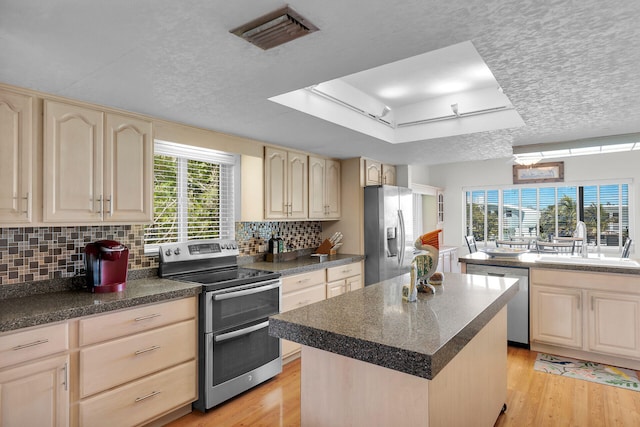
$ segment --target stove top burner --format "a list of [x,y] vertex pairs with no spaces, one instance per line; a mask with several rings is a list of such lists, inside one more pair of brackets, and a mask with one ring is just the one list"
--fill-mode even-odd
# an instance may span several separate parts
[[279,278],[281,274],[273,272],[238,267],[237,268],[215,269],[190,273],[183,274],[172,277],[173,279],[198,283],[203,284],[203,291],[211,291],[223,289],[230,287],[260,282]]

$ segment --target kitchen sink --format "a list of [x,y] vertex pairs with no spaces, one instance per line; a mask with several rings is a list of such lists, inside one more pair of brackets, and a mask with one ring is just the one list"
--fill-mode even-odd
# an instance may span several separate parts
[[640,268],[640,263],[634,260],[615,257],[589,256],[587,259],[580,256],[547,255],[541,255],[535,262],[566,264],[591,265],[632,268]]

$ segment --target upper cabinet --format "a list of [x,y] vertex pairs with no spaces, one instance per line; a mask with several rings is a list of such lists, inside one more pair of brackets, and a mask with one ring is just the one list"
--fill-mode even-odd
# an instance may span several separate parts
[[278,149],[270,147],[265,147],[265,219],[306,219],[308,215],[308,170],[307,155],[303,153]]
[[339,161],[309,156],[309,219],[339,219],[341,214],[340,201],[340,165]]
[[376,161],[368,159],[364,159],[365,177],[365,186],[374,185],[380,185],[382,181],[382,166],[381,162]]
[[15,93],[0,88],[0,184],[0,224],[13,224],[30,223],[32,219],[33,175],[33,151],[34,147],[32,131],[33,121],[33,98],[29,96]]
[[364,177],[365,186],[386,185],[396,185],[396,167],[393,165],[382,164],[381,162],[369,159],[364,159]]
[[153,157],[152,126],[150,122],[126,116],[63,103],[45,100],[44,106],[43,207],[43,221],[65,223],[72,222],[88,223],[105,222],[131,223],[150,222],[152,218],[153,195],[152,191]]

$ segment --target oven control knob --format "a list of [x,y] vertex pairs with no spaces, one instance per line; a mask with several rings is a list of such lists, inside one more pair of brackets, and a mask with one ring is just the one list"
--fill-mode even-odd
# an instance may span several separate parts
[[172,255],[172,251],[169,249],[168,248],[165,252],[166,257],[167,256],[171,256]]
[[233,243],[235,244],[232,244],[232,249],[237,249],[237,244]]
[[174,250],[174,254],[176,255],[179,255],[181,252],[179,248],[177,248]]

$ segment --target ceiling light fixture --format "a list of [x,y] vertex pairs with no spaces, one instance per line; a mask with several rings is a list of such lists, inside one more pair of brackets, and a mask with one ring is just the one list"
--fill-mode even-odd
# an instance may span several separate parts
[[231,33],[236,35],[265,50],[272,48],[319,30],[318,28],[288,6],[287,6],[263,16],[230,31]]
[[398,123],[396,127],[400,128],[402,127],[418,125],[440,121],[447,120],[457,119],[485,114],[489,114],[498,112],[512,110],[516,109],[512,106],[502,106],[479,110],[461,113],[458,110],[457,104],[452,104],[451,107],[453,114],[437,117],[418,120],[408,122]]
[[392,110],[387,106],[384,107],[380,115],[375,115],[344,101],[318,89],[317,85],[313,85],[304,89],[316,95],[328,100],[341,106],[349,109],[362,115],[392,128],[395,128],[394,124],[389,121],[381,119]]

